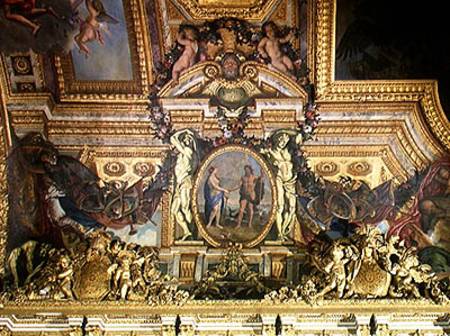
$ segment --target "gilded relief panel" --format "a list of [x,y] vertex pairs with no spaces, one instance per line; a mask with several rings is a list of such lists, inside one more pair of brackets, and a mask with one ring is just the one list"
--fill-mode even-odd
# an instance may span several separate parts
[[392,179],[396,180],[396,183],[400,183],[403,179],[402,175],[391,172],[387,165],[382,158],[378,156],[356,157],[322,157],[314,157],[310,158],[310,163],[316,173],[324,177],[324,178],[336,181],[345,176],[360,180],[367,184],[373,188]]

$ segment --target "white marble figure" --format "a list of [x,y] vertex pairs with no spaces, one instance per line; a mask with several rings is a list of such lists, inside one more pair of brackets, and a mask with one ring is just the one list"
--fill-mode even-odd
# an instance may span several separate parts
[[289,147],[291,141],[297,146],[302,143],[302,135],[297,131],[286,129],[281,129],[272,133],[271,138],[271,147],[261,151],[269,160],[276,169],[276,177],[275,182],[277,193],[276,216],[276,224],[278,231],[278,237],[281,241],[285,241],[291,232],[295,222],[296,204],[296,184],[297,178],[294,169],[294,165],[292,159],[292,154]]
[[171,144],[175,147],[178,152],[175,166],[174,177],[174,187],[171,208],[171,213],[174,218],[175,222],[179,225],[183,232],[182,241],[193,235],[192,234],[188,226],[192,223],[191,200],[191,195],[190,195],[193,185],[193,177],[198,165],[198,160],[196,152],[197,146],[194,134],[190,129],[183,129],[172,135],[170,139]]

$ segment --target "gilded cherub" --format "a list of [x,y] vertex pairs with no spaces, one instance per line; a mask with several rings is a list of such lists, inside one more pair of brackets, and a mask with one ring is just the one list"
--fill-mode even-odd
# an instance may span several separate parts
[[347,277],[346,264],[351,260],[348,258],[346,258],[345,247],[339,244],[334,244],[332,248],[331,253],[332,259],[323,267],[322,271],[328,275],[327,285],[315,296],[318,297],[322,297],[336,288],[336,298],[343,298],[347,283]]
[[131,274],[131,263],[130,256],[128,251],[121,251],[118,256],[116,262],[109,267],[108,272],[110,275],[112,281],[111,290],[114,294],[120,296],[120,300],[126,300],[128,296],[132,289],[133,284]]
[[394,276],[394,282],[395,286],[392,286],[390,290],[390,295],[394,297],[407,297],[412,295],[415,298],[420,298],[421,294],[419,290],[419,285],[424,288],[426,296],[436,298],[434,299],[448,300],[439,288],[439,283],[436,279],[435,273],[432,272],[431,266],[424,264],[420,264],[415,248],[408,248],[403,252],[399,262],[392,267],[391,272]]
[[139,291],[139,290],[144,292],[146,287],[146,282],[145,282],[142,270],[145,262],[145,257],[143,256],[138,255],[132,263],[131,267],[132,287],[134,292]]
[[73,275],[74,271],[70,261],[68,257],[64,256],[61,256],[58,262],[57,266],[58,272],[53,280],[57,283],[56,289],[57,291],[54,296],[58,298],[70,299],[74,299],[73,286]]
[[281,44],[287,43],[293,38],[293,34],[292,30],[284,37],[279,37],[279,30],[277,26],[274,22],[270,21],[262,25],[262,30],[265,36],[261,40],[258,45],[257,49],[263,59],[268,59],[269,63],[272,67],[285,74],[289,76],[295,80],[296,79],[293,73],[294,69],[294,64],[292,60],[281,50]]
[[385,269],[390,272],[400,259],[401,258],[401,254],[404,250],[404,241],[400,241],[400,237],[396,235],[392,235],[387,239],[386,244],[379,249],[379,252],[383,254],[385,263]]

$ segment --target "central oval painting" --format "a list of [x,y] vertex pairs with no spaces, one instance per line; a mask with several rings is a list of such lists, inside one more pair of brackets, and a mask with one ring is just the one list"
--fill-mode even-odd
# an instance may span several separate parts
[[251,247],[260,243],[268,233],[274,220],[274,207],[276,198],[272,172],[262,157],[251,149],[237,145],[226,145],[215,150],[204,160],[196,176],[193,192],[193,204],[194,216],[200,233],[204,239],[214,246],[223,246],[230,242],[239,243],[246,247]]

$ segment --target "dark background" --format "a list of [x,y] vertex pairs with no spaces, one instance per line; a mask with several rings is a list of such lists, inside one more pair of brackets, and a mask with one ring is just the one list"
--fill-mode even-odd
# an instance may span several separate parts
[[449,120],[450,114],[450,15],[447,1],[430,0],[421,2],[398,0],[337,0],[336,44],[336,80],[361,79],[437,79],[441,103]]

